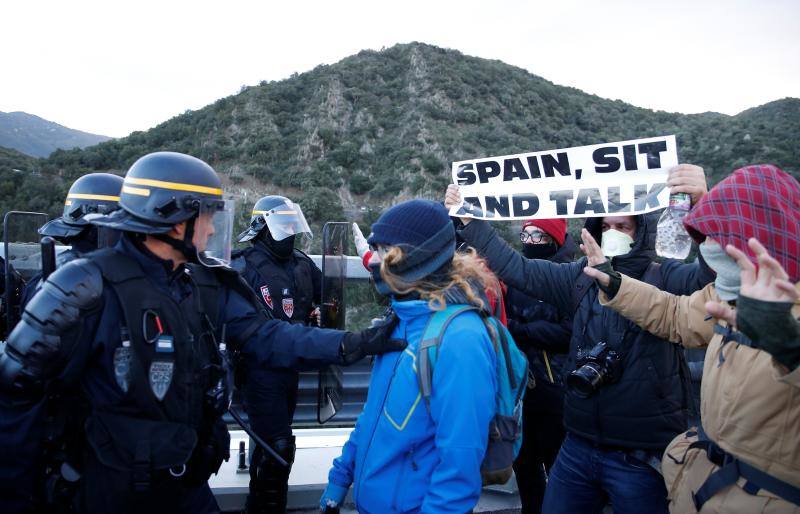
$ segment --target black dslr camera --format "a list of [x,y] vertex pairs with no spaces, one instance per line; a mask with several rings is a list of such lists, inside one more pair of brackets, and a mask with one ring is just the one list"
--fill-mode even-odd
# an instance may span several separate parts
[[579,350],[577,358],[577,369],[571,372],[567,378],[567,385],[575,394],[582,398],[588,398],[593,394],[604,384],[610,384],[619,380],[622,369],[621,359],[617,352],[609,348],[605,342],[598,342],[588,353],[582,354]]

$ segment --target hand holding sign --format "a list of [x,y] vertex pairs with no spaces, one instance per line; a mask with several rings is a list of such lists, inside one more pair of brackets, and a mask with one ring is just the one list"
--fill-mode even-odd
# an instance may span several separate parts
[[[454,184],[450,184],[447,188],[445,197],[444,206],[449,210],[462,204],[462,198],[460,193],[459,186]],[[460,217],[460,221],[465,225],[471,221],[471,218]]]
[[587,265],[583,270],[585,274],[595,279],[601,285],[607,287],[610,282],[610,276],[592,266],[601,264],[607,260],[600,247],[590,233],[586,229],[582,229],[581,234],[582,244],[580,244],[580,248],[587,257]]
[[688,193],[691,197],[692,205],[696,205],[704,194],[708,192],[708,188],[704,171],[702,167],[690,164],[681,164],[669,170],[667,182],[671,194],[682,193]]

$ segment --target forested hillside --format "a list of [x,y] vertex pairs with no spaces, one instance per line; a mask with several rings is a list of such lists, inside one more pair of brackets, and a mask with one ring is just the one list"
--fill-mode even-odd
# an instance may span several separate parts
[[[450,178],[449,163],[458,159],[558,148],[676,133],[681,161],[704,165],[713,183],[743,164],[769,161],[796,175],[800,176],[800,99],[787,98],[731,116],[713,113],[690,115],[651,111],[559,86],[519,68],[499,62],[466,56],[456,51],[416,43],[396,46],[379,52],[365,51],[328,66],[322,66],[279,82],[261,83],[199,110],[183,113],[150,130],[81,150],[56,151],[47,159],[17,165],[5,158],[0,163],[0,201],[2,205],[58,212],[67,183],[83,173],[100,170],[122,172],[139,156],[158,149],[187,152],[211,163],[222,175],[230,191],[246,204],[263,194],[281,191],[301,203],[308,217],[317,222],[349,216],[368,223],[383,206],[416,195],[439,199]],[[26,169],[28,173],[10,172],[11,168]]]

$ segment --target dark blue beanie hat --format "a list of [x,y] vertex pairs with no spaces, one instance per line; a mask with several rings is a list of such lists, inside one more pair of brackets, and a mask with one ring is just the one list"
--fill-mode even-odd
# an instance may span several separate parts
[[447,210],[442,204],[427,200],[415,199],[395,205],[384,212],[372,227],[372,233],[367,241],[371,246],[380,244],[400,247],[406,254],[402,262],[397,266],[393,267],[391,271],[405,280],[411,282],[419,280],[441,268],[452,260],[456,248],[455,231]]
[[452,226],[448,211],[439,203],[427,200],[415,199],[398,204],[386,210],[372,226],[372,233],[369,238],[368,244],[382,244],[394,246],[406,245],[417,248],[442,230],[447,225]]

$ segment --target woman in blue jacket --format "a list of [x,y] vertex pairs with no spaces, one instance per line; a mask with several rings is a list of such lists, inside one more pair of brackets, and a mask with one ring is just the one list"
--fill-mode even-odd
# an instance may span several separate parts
[[420,394],[416,362],[419,343],[427,322],[434,312],[449,304],[470,304],[489,308],[482,291],[499,286],[474,253],[456,254],[455,233],[447,211],[441,204],[423,200],[412,200],[387,209],[373,226],[369,242],[374,250],[370,267],[378,291],[391,297],[391,304],[400,321],[392,336],[405,339],[409,345],[404,351],[384,354],[375,360],[366,404],[347,443],[329,473],[329,483],[321,500],[322,511],[336,512],[351,485],[358,512],[380,514],[406,512],[443,513],[466,513],[476,505],[481,491],[480,467],[486,450],[489,424],[495,414],[496,374],[496,354],[480,316],[473,311],[460,314],[447,327],[442,339],[432,377],[432,391],[429,407]]

